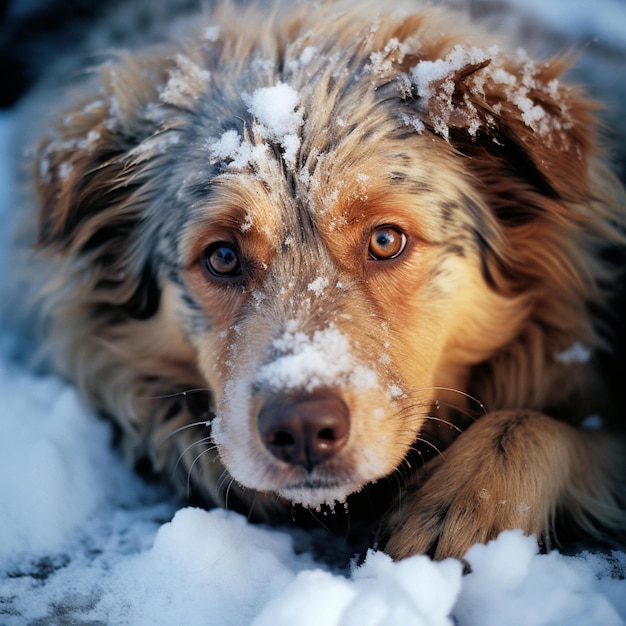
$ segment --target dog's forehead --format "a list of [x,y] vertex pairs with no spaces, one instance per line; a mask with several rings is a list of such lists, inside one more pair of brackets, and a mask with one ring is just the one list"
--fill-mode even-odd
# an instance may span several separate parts
[[[442,171],[436,177],[429,166],[417,167],[406,154],[399,154],[383,163],[366,159],[348,166],[338,162],[340,150],[320,157],[314,171],[299,180],[281,170],[279,163],[272,156],[265,167],[254,172],[241,172],[222,175],[215,182],[212,195],[200,210],[201,221],[210,226],[231,231],[238,238],[262,238],[280,245],[292,238],[303,238],[309,233],[319,237],[327,237],[334,233],[341,234],[362,223],[385,221],[385,215],[402,215],[426,227],[432,218],[433,196],[446,196],[437,188],[437,180],[442,181]],[[425,208],[421,211],[417,210],[420,204]]]
[[361,87],[355,90],[354,77],[340,76],[329,87],[326,72],[321,69],[304,85],[297,74],[288,79],[284,76],[266,77],[242,96],[245,106],[241,116],[222,111],[216,121],[207,113],[202,124],[195,124],[188,138],[177,144],[177,168],[181,168],[182,189],[175,190],[184,205],[196,207],[191,223],[225,228],[236,239],[242,239],[260,248],[269,246],[274,251],[309,234],[318,239],[334,238],[338,233],[356,237],[363,227],[397,222],[398,213],[421,237],[437,227],[436,207],[446,200],[457,201],[459,193],[453,188],[459,176],[449,176],[453,161],[449,144],[427,132],[417,133],[398,119],[398,102],[374,87],[369,75],[360,75]]
[[216,176],[211,185],[211,192],[201,202],[183,240],[182,254],[190,264],[213,240],[230,240],[238,242],[246,256],[259,267],[269,267],[276,259],[288,269],[289,261],[298,263],[299,271],[308,273],[312,282],[322,269],[332,272],[336,264],[352,266],[362,252],[371,231],[378,226],[394,224],[421,240],[438,241],[445,237],[444,208],[462,204],[458,177],[452,176],[449,159],[427,137],[393,140],[383,127],[380,134],[373,133],[366,137],[354,132],[338,140],[336,146],[308,161],[306,154],[299,154],[302,164],[297,172],[286,169],[280,152],[268,149],[258,155],[253,168],[227,170]]

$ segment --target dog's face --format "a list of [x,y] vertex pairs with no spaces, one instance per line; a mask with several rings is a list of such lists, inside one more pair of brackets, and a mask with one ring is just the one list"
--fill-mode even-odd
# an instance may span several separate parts
[[[561,66],[538,68],[523,60],[501,60],[499,51],[459,51],[451,38],[437,39],[423,16],[363,26],[343,12],[324,24],[283,27],[293,43],[277,51],[250,28],[244,60],[239,35],[226,33],[217,41],[203,39],[189,56],[149,54],[120,68],[105,68],[98,100],[81,104],[40,151],[39,180],[42,208],[40,240],[69,259],[65,268],[83,295],[80,311],[101,336],[96,349],[115,354],[113,343],[131,355],[123,364],[136,380],[162,378],[183,363],[198,376],[187,385],[208,387],[213,397],[212,435],[227,470],[242,486],[312,506],[338,501],[396,470],[432,418],[433,403],[446,397],[445,389],[466,390],[471,369],[517,338],[530,317],[531,303],[547,295],[537,276],[547,274],[556,284],[569,270],[541,254],[566,219],[560,197],[576,200],[584,186],[586,133],[575,121],[588,115],[554,80]],[[537,307],[536,322],[555,325],[560,309],[552,304]],[[527,384],[500,391],[512,403],[527,400]],[[173,388],[186,384],[180,375]]]
[[487,289],[471,234],[483,209],[464,180],[450,151],[425,137],[411,142],[394,137],[393,121],[379,116],[380,127],[369,140],[347,138],[317,161],[304,180],[291,180],[279,153],[266,153],[254,173],[233,169],[217,178],[213,193],[181,235],[185,290],[197,305],[189,327],[202,330],[190,333],[203,373],[215,395],[217,418],[212,426],[220,454],[232,475],[243,485],[262,491],[273,491],[290,500],[310,505],[336,501],[395,470],[417,438],[430,414],[435,387],[463,388],[466,367],[484,359],[516,330],[510,319],[516,310]]

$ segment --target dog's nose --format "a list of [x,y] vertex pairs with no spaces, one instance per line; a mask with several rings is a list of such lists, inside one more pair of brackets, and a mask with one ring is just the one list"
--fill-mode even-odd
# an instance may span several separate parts
[[349,409],[339,397],[327,394],[321,395],[312,394],[308,396],[296,398],[276,398],[268,401],[261,409],[258,419],[258,426],[261,437],[267,449],[278,459],[293,465],[302,465],[309,471],[323,461],[335,455],[341,450],[348,440],[350,426]]

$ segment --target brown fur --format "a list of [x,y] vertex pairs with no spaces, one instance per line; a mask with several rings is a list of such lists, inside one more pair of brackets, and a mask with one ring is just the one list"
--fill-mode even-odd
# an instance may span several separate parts
[[[503,529],[519,527],[548,542],[559,520],[591,537],[619,536],[626,526],[623,504],[624,445],[614,435],[576,429],[582,418],[603,405],[604,395],[596,386],[595,361],[571,362],[557,356],[578,343],[594,353],[604,345],[592,313],[604,305],[613,275],[602,259],[608,244],[622,242],[623,192],[599,160],[592,104],[560,79],[568,64],[558,59],[539,64],[493,49],[430,81],[435,96],[422,94],[411,70],[423,61],[451,60],[456,44],[488,50],[495,42],[457,17],[407,3],[405,14],[384,10],[373,3],[340,0],[315,7],[285,4],[272,11],[221,4],[176,42],[119,55],[70,96],[38,149],[35,182],[39,207],[39,247],[46,260],[44,303],[48,318],[47,337],[53,360],[97,409],[116,419],[129,458],[145,461],[183,488],[189,482],[207,503],[238,507],[258,519],[288,519],[294,502],[315,508],[348,498],[349,509],[365,493],[389,553],[398,558],[417,552],[461,557],[475,541],[487,541]],[[258,417],[278,402],[298,403],[322,397],[327,406],[347,406],[350,434],[340,450],[312,468],[276,458],[259,435]],[[297,161],[290,160],[278,138],[268,139],[243,96],[281,83],[300,94]],[[205,269],[205,249],[219,240],[234,243],[245,271],[237,280],[215,278]],[[397,258],[376,261],[367,254],[371,232],[382,225],[394,225],[406,235],[407,246]],[[266,150],[264,158],[238,163],[209,147],[233,130],[244,144]],[[329,359],[327,368],[309,366],[308,379],[292,381],[288,369],[305,361],[306,349]],[[203,27],[219,24],[219,37],[203,37]],[[513,91],[498,76],[498,70],[516,81]]]

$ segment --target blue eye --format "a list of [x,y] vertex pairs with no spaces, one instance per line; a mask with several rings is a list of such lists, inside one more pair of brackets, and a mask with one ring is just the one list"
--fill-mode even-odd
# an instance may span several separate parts
[[235,277],[241,275],[241,266],[239,256],[235,246],[227,242],[216,242],[208,247],[205,252],[204,259],[208,271],[214,276],[221,278]]
[[392,226],[383,226],[373,230],[370,236],[368,251],[370,258],[377,260],[386,260],[398,257],[403,251],[406,245],[407,237],[399,228]]

